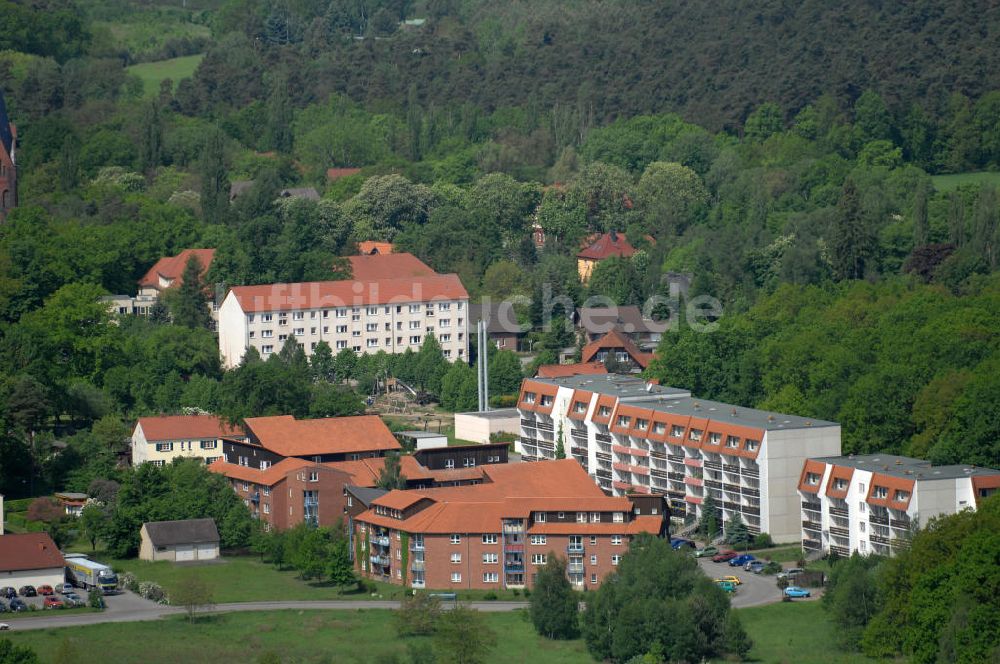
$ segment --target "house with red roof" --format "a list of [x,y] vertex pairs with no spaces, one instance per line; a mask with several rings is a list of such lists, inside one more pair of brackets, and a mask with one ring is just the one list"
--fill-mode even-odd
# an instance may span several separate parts
[[248,348],[254,348],[264,359],[279,350],[292,337],[310,356],[320,342],[327,342],[334,354],[348,347],[356,353],[401,353],[408,349],[418,350],[427,334],[434,334],[447,360],[465,360],[468,356],[468,293],[456,274],[439,274],[409,253],[349,256],[353,278],[336,281],[240,286],[231,289],[219,309],[219,346],[225,368],[231,368],[239,364]]
[[[201,266],[201,279],[207,290],[207,274],[214,259],[215,249],[185,249],[175,256],[161,257],[138,281],[138,292],[137,296],[115,295],[106,298],[114,312],[120,315],[130,314],[147,316],[152,307],[166,290],[180,286],[183,282],[183,274],[189,260],[194,257]],[[211,302],[213,319],[216,315],[216,306]]]
[[493,465],[482,468],[483,482],[474,485],[389,492],[373,499],[368,509],[352,518],[356,571],[367,577],[411,588],[462,589],[532,588],[539,569],[553,556],[568,557],[567,574],[575,588],[595,588],[613,571],[627,550],[630,540],[642,532],[665,537],[670,512],[662,494],[610,497],[599,489],[575,460],[567,459],[543,462]]
[[607,370],[605,366],[602,362],[596,361],[594,362],[586,362],[566,364],[560,364],[542,365],[538,367],[535,376],[541,378],[554,378],[581,375],[587,375],[608,374]]
[[581,359],[582,363],[598,362],[603,364],[611,358],[622,364],[627,365],[631,371],[637,372],[646,368],[654,357],[654,353],[644,352],[626,335],[616,327],[603,336],[585,345],[581,353]]
[[223,439],[242,440],[247,436],[240,428],[231,425],[220,417],[206,414],[142,417],[137,421],[131,440],[131,453],[133,465],[149,462],[160,467],[178,457],[189,457],[198,458],[209,464],[222,457]]
[[597,263],[611,257],[629,258],[637,251],[629,242],[625,235],[612,230],[599,236],[577,254],[578,270],[581,282],[587,283]]
[[35,586],[46,585],[55,587],[65,581],[65,559],[51,537],[44,532],[17,534],[11,533],[0,536],[0,578],[5,586],[17,588],[27,585]]
[[362,241],[358,243],[358,253],[361,255],[386,254],[390,254],[394,252],[394,245],[388,242],[368,241]]

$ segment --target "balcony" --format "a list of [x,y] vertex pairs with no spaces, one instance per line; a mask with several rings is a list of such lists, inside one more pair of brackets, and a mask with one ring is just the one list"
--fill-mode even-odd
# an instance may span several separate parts
[[584,574],[585,569],[583,564],[569,564],[567,567],[567,572],[570,574]]
[[624,473],[631,473],[629,464],[620,462],[615,462],[612,464],[612,468],[617,471]]
[[691,477],[684,477],[683,480],[686,485],[692,486],[703,487],[703,482],[702,478],[698,478],[693,476]]
[[507,521],[503,523],[502,530],[503,534],[523,534],[525,529],[524,526],[524,522],[519,520]]
[[629,465],[630,472],[640,475],[648,476],[650,474],[650,470],[648,466],[636,465]]
[[723,471],[734,474],[740,474],[740,466],[737,464],[723,464]]
[[256,503],[260,502],[260,493],[258,492],[254,492],[251,497],[251,501]]
[[425,561],[421,560],[416,560],[411,562],[411,570],[415,572],[421,572],[425,571]]
[[715,470],[722,470],[722,466],[721,462],[705,460],[703,464],[705,468]]
[[804,529],[820,532],[822,531],[821,524],[817,522],[805,520],[802,523],[803,530]]
[[835,553],[842,557],[850,557],[850,550],[842,546],[832,545],[829,547],[831,553]]
[[889,525],[894,528],[899,529],[907,530],[911,527],[911,523],[909,519],[901,520],[893,519],[889,519]]
[[370,558],[371,564],[386,567],[390,566],[390,560],[389,556],[377,555],[371,555]]
[[664,461],[667,459],[667,455],[663,452],[654,450],[650,450],[650,456],[655,459]]
[[595,471],[595,476],[609,480],[612,479],[612,472],[606,469],[598,468]]
[[521,426],[525,428],[536,428],[536,420],[521,419],[520,422]]
[[831,507],[829,508],[829,512],[831,515],[847,517],[849,518],[849,511],[847,508]]
[[885,515],[878,515],[874,513],[869,513],[869,523],[877,524],[885,526],[889,526],[889,517]]
[[672,480],[679,481],[683,481],[685,478],[685,474],[683,473],[672,472],[668,472],[668,478]]
[[566,550],[568,555],[583,555],[585,550],[583,543],[576,544],[572,544],[567,545]]
[[610,434],[602,433],[595,433],[595,439],[602,442],[611,443],[612,441]]
[[754,478],[759,478],[759,469],[751,467],[743,467],[742,470],[743,475]]
[[603,460],[609,462],[612,460],[611,454],[601,451],[597,451],[595,453],[597,460]]
[[612,482],[612,488],[620,490],[628,490],[632,488],[631,484],[627,482],[622,482],[616,480]]
[[588,449],[574,446],[571,446],[570,451],[571,449],[571,454],[586,457],[588,454]]
[[831,535],[840,536],[838,537],[848,538],[850,534],[849,530],[845,528],[832,526],[829,529]]
[[890,541],[889,538],[880,535],[874,534],[870,534],[869,538],[871,542],[885,545],[889,545]]
[[760,510],[759,506],[754,506],[746,505],[748,506],[743,506],[741,510],[743,514],[752,515],[758,517],[760,516]]
[[742,495],[750,496],[758,498],[760,497],[760,493],[759,489],[743,487],[742,486],[741,491]]
[[817,540],[806,538],[802,539],[802,548],[808,550],[821,550],[821,542]]
[[504,573],[523,573],[525,569],[523,562],[512,562],[504,565]]
[[727,483],[726,482],[723,486],[726,491],[739,494],[742,488],[738,485]]
[[525,545],[522,543],[505,543],[503,549],[505,552],[516,553],[523,553],[525,549]]
[[575,429],[575,428],[570,431],[570,435],[576,438],[581,438],[585,440],[588,438],[587,429]]
[[701,459],[686,457],[683,462],[687,466],[691,467],[700,468],[703,466],[703,462]]
[[662,479],[667,479],[668,475],[667,471],[659,468],[654,467],[650,469],[651,476]]
[[804,500],[801,504],[802,509],[810,511],[821,512],[822,507],[820,503],[816,503],[805,501]]
[[537,429],[543,431],[547,431],[552,432],[554,429],[553,423],[549,422],[537,421]]
[[390,544],[390,538],[387,536],[374,536],[370,538],[370,542],[372,545],[376,545],[384,547],[388,547]]
[[425,549],[423,542],[411,541],[410,546],[410,551],[424,551]]

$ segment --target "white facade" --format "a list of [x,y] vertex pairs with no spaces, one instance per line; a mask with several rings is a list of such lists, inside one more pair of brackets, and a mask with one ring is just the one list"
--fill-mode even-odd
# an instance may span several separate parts
[[54,587],[65,582],[65,567],[55,567],[35,570],[0,571],[0,586],[9,586],[17,589],[26,585],[37,587],[41,585],[49,585]]
[[979,499],[995,490],[1000,481],[1000,471],[966,466],[933,466],[927,461],[892,455],[873,454],[845,457],[831,457],[807,460],[800,472],[799,490],[802,544],[804,549],[848,556],[852,553],[890,555],[908,547],[911,534],[916,527],[926,525],[931,518],[976,508]]
[[373,304],[247,312],[243,309],[237,296],[231,291],[224,300],[219,312],[219,344],[224,366],[230,368],[238,365],[248,347],[254,347],[264,359],[279,351],[289,337],[294,337],[310,356],[320,341],[325,341],[335,355],[346,347],[357,353],[400,353],[408,349],[418,351],[425,335],[431,332],[435,335],[446,358],[453,361],[468,359],[468,299],[394,301],[389,304]]
[[199,458],[209,464],[223,457],[223,443],[221,438],[213,437],[201,438],[189,437],[170,439],[147,440],[140,421],[136,426],[131,441],[132,461],[133,465],[149,462],[159,465],[169,464],[174,458],[182,457]]
[[497,433],[503,433],[520,434],[519,414],[516,408],[505,408],[482,412],[455,413],[455,438],[476,443],[490,443],[491,435]]
[[525,461],[555,458],[561,434],[565,454],[578,460],[603,490],[618,496],[631,492],[666,494],[670,498],[674,517],[699,518],[704,501],[710,494],[719,506],[724,523],[739,513],[752,533],[768,532],[776,542],[799,541],[801,533],[798,481],[805,458],[819,454],[838,454],[840,450],[840,425],[695,399],[687,391],[646,384],[636,378],[597,375],[549,379],[526,379],[519,402],[521,435],[515,447]]

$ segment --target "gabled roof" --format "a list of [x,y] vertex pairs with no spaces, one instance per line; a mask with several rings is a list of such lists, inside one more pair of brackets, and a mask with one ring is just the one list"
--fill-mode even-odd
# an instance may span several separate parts
[[47,533],[41,533],[7,534],[0,537],[0,572],[6,572],[61,568],[65,565],[65,560],[55,543]]
[[628,241],[624,234],[613,231],[612,232],[603,234],[587,248],[576,255],[580,259],[601,260],[614,256],[623,257],[631,257],[636,251]]
[[328,180],[333,181],[345,177],[357,174],[361,172],[361,168],[344,167],[344,168],[331,167],[327,169],[326,174]]
[[599,351],[622,348],[641,368],[645,369],[653,358],[653,354],[640,351],[636,345],[616,328],[602,337],[584,346],[581,356],[583,362],[591,362]]
[[358,250],[359,254],[364,255],[383,254],[381,255],[392,254],[394,251],[394,245],[388,242],[370,241],[362,241],[358,243]]
[[576,310],[576,321],[584,330],[591,334],[608,332],[612,329],[617,328],[627,334],[636,333],[662,333],[669,327],[669,321],[655,321],[644,317],[639,307],[634,305],[623,305],[611,307],[581,307]]
[[381,253],[367,254],[347,257],[351,266],[353,279],[357,281],[369,281],[373,280],[437,276],[435,271],[410,253]]
[[244,422],[248,431],[264,448],[286,457],[369,452],[401,449],[399,443],[379,416],[371,415],[326,418],[309,420],[298,420],[291,415],[248,418]]
[[283,189],[278,195],[284,198],[304,198],[310,200],[317,201],[322,200],[317,190],[312,187],[301,187],[299,188],[291,188]]
[[221,540],[214,520],[210,518],[152,522],[143,524],[153,546],[168,546],[194,544],[217,543]]
[[527,330],[521,326],[513,307],[513,303],[508,301],[492,302],[488,304],[469,304],[469,322],[472,327],[481,320],[486,321],[487,334],[512,335],[524,335]]
[[356,498],[366,507],[370,506],[376,499],[388,493],[385,489],[370,487],[364,487],[352,485],[347,485],[344,489]]
[[221,474],[229,478],[265,486],[273,486],[284,479],[288,473],[308,466],[319,465],[307,460],[296,458],[288,458],[276,463],[263,470],[226,462],[221,458],[208,466],[209,471]]
[[397,278],[368,281],[348,280],[234,287],[229,294],[235,297],[244,313],[264,312],[391,304],[400,304],[441,300],[468,300],[468,293],[456,274],[447,274],[409,278]]
[[539,366],[535,377],[544,378],[554,378],[579,375],[584,375],[607,374],[607,370],[604,364],[600,362],[583,362],[585,363],[543,365]]
[[160,288],[160,277],[174,282],[170,286],[179,286],[182,282],[182,275],[190,257],[195,255],[202,267],[202,274],[203,281],[214,259],[215,249],[185,249],[176,256],[160,258],[137,283],[142,287]]
[[159,416],[139,418],[137,427],[141,427],[147,441],[160,441],[219,438],[236,436],[242,438],[243,432],[239,429],[230,425],[221,418],[213,415],[174,415],[172,416]]

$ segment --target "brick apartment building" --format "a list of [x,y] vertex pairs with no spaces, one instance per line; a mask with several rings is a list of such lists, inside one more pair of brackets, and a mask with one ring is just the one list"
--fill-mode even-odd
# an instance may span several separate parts
[[908,546],[910,534],[916,525],[925,526],[931,518],[977,508],[978,502],[1000,489],[1000,470],[964,465],[933,466],[927,461],[886,454],[868,454],[807,459],[802,468],[798,489],[801,500],[801,539],[803,548],[810,551],[835,552],[843,556],[853,553],[891,555]]
[[515,447],[526,461],[553,459],[560,435],[567,455],[577,460],[603,490],[616,495],[654,492],[667,494],[674,517],[699,517],[706,496],[713,496],[726,522],[738,513],[753,533],[767,532],[778,542],[792,542],[801,540],[799,476],[806,457],[841,453],[839,424],[696,399],[688,391],[647,383],[638,378],[615,375],[581,375],[547,379],[524,379],[518,403],[522,431]]
[[370,499],[369,508],[353,518],[353,545],[357,570],[365,576],[414,588],[463,589],[490,589],[532,587],[538,568],[554,555],[568,559],[568,577],[576,588],[597,587],[619,562],[632,538],[642,531],[665,537],[669,510],[662,495],[606,497],[576,462],[568,459],[541,463],[493,465],[482,468],[484,482],[469,486],[390,492]]
[[244,439],[244,434],[240,429],[231,426],[219,417],[211,415],[175,415],[139,418],[131,438],[131,457],[134,465],[146,462],[161,466],[179,457],[199,458],[210,464],[222,457],[224,440],[238,441]]
[[219,343],[224,365],[228,368],[238,365],[248,347],[254,347],[264,358],[278,351],[289,337],[294,337],[310,355],[321,340],[327,342],[335,354],[348,347],[357,353],[398,353],[419,348],[426,334],[435,334],[446,359],[455,360],[468,358],[468,294],[456,275],[436,273],[409,253],[349,256],[354,278],[349,280],[235,287],[230,290],[219,310]]

